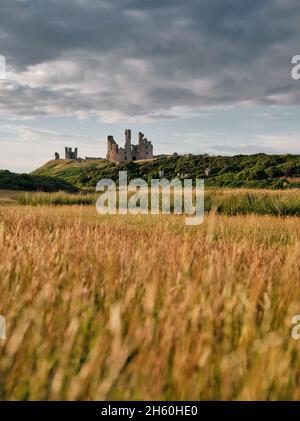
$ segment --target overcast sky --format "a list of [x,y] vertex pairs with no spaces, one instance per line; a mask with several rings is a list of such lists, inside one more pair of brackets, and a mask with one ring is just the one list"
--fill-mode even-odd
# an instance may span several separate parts
[[124,143],[124,129],[132,127],[134,139],[140,129],[154,143],[154,153],[195,153],[228,154],[265,152],[270,153],[300,153],[300,82],[291,78],[291,58],[300,52],[300,0],[0,0],[0,52],[7,60],[7,80],[0,80],[0,168],[18,171],[31,171],[53,157],[55,151],[63,154],[64,146],[78,146],[80,156],[106,156],[106,136],[111,133],[119,143]]

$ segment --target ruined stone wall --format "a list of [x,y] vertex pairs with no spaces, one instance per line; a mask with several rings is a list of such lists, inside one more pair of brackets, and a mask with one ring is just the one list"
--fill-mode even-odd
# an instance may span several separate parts
[[120,162],[126,161],[128,160],[127,157],[126,152],[124,148],[119,148],[117,156],[117,161]]
[[125,144],[129,143],[127,144],[131,145],[131,131],[130,129],[126,129],[125,132]]
[[117,162],[118,160],[118,146],[114,139],[113,140],[113,136],[108,136],[107,143],[107,154],[106,158],[111,161],[113,162]]
[[125,144],[124,148],[119,148],[112,136],[108,136],[107,153],[107,159],[113,162],[128,162],[143,159],[149,159],[153,158],[153,147],[150,141],[144,138],[144,134],[140,132],[138,136],[138,145],[131,145],[131,130],[127,129],[125,132]]
[[75,148],[73,152],[72,148],[66,147],[65,148],[65,159],[72,160],[78,159],[78,148]]
[[[125,145],[124,150],[125,148],[125,154],[123,159],[122,160],[124,161],[132,161],[132,153],[131,136],[131,131],[132,130],[129,129],[125,130]],[[119,160],[120,161],[121,161],[121,159]]]
[[132,145],[132,159],[133,161],[138,160],[140,159],[139,148],[139,146],[137,145]]
[[139,134],[138,143],[138,154],[139,158],[137,159],[149,159],[153,158],[153,147],[151,141],[148,141],[145,137],[144,139],[144,134],[140,132]]

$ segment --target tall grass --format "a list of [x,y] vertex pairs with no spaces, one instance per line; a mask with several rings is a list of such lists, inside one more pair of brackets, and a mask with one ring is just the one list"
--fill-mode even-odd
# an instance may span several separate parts
[[97,216],[93,207],[45,207],[0,207],[0,266],[1,288],[0,312],[7,320],[7,341],[0,341],[0,399],[270,399],[300,399],[300,342],[291,339],[291,317],[300,312],[300,219],[291,217],[281,218],[269,216],[240,216],[230,217],[214,214],[208,216],[200,227],[186,227],[181,216]]
[[32,206],[45,205],[49,206],[53,205],[95,205],[97,198],[96,194],[90,193],[83,193],[73,194],[62,192],[49,193],[41,192],[24,192],[19,198],[19,203],[22,205],[28,205]]
[[271,215],[281,216],[294,215],[300,215],[300,191],[298,190],[281,191],[253,190],[207,190],[205,196],[205,209],[207,212],[214,211],[221,214],[230,215],[246,214]]
[[[214,212],[227,215],[251,214],[283,216],[294,215],[300,215],[300,190],[281,191],[259,190],[213,190],[207,189],[205,192],[205,211],[209,213]],[[30,205],[34,206],[43,205],[95,205],[99,193],[72,194],[61,192],[55,193],[33,192],[29,193],[27,192],[20,195],[19,202],[22,205]],[[149,210],[151,206],[151,199],[149,194]],[[171,211],[173,207],[173,201],[171,196]]]

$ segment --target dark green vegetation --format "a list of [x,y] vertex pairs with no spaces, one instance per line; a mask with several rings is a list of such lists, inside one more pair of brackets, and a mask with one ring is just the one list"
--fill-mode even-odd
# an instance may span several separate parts
[[109,178],[118,181],[118,171],[127,170],[129,179],[140,177],[149,182],[153,178],[158,178],[159,171],[163,170],[166,178],[171,179],[176,177],[183,178],[204,178],[206,187],[217,188],[223,187],[232,188],[250,188],[271,189],[300,188],[300,155],[273,155],[257,154],[255,155],[238,155],[230,157],[222,156],[195,155],[173,156],[161,156],[153,160],[146,161],[125,163],[117,165],[106,160],[100,161],[78,162],[61,160],[49,162],[32,174],[59,178],[81,189],[88,190],[94,190],[98,180],[102,178]]
[[75,192],[79,190],[76,187],[61,178],[56,178],[48,176],[42,175],[16,174],[6,170],[0,170],[0,189],[13,190],[33,191],[56,192],[58,191]]

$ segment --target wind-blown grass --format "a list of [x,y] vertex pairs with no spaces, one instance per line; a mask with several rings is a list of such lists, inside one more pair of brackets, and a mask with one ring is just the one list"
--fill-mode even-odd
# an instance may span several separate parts
[[280,218],[271,216],[225,216],[211,213],[199,227],[186,227],[181,216],[97,216],[93,207],[10,207],[0,207],[0,266],[1,288],[0,313],[7,318],[7,341],[0,341],[0,399],[188,399],[300,399],[300,342],[291,339],[291,317],[300,313],[300,219],[295,217]]
[[300,216],[300,191],[298,190],[278,191],[256,190],[207,190],[205,196],[205,209],[207,212],[214,211],[221,214],[230,215],[247,214],[270,215],[280,216],[295,215]]
[[63,192],[51,193],[37,192],[39,193],[31,192],[27,192],[22,194],[19,198],[19,203],[22,205],[28,205],[32,206],[45,205],[49,206],[62,205],[95,205],[97,197],[96,194],[91,193],[87,194],[71,194]]
[[[214,212],[227,215],[251,214],[283,216],[294,215],[300,215],[300,190],[277,191],[263,190],[213,190],[207,189],[205,192],[205,211],[209,213]],[[99,193],[72,194],[61,192],[56,193],[32,192],[26,192],[19,196],[19,203],[23,205],[30,205],[34,206],[41,205],[95,205]],[[152,202],[149,198],[149,210]],[[174,203],[171,199],[171,211]]]

